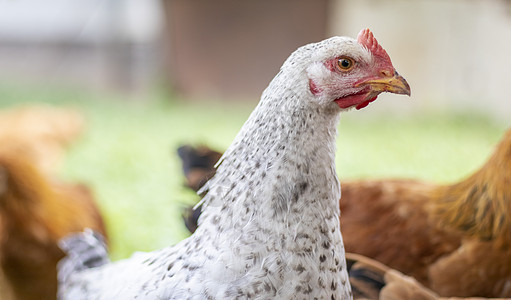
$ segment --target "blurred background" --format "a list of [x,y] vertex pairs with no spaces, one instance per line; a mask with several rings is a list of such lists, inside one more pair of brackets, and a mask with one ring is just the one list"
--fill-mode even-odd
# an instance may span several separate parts
[[175,151],[180,144],[205,144],[221,151],[227,147],[257,102],[260,94],[289,54],[299,46],[335,35],[356,36],[361,29],[368,27],[391,56],[394,65],[412,87],[412,99],[391,95],[383,95],[366,109],[345,113],[341,119],[337,161],[339,177],[344,178],[412,177],[438,182],[454,181],[466,176],[484,161],[511,122],[511,100],[508,94],[511,76],[511,0],[364,0],[358,1],[336,0],[73,0],[48,0],[43,3],[25,0],[0,0],[0,104],[3,111],[30,104],[70,108],[78,112],[84,119],[83,131],[69,147],[61,162],[54,167],[58,176],[66,180],[83,182],[91,187],[105,216],[112,240],[112,257],[124,258],[135,250],[151,250],[175,243],[187,235],[180,217],[182,207],[196,201],[197,197],[183,186],[180,164]]

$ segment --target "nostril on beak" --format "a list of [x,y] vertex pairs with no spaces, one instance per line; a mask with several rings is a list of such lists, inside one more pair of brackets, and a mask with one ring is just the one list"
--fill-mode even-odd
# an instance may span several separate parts
[[381,70],[380,73],[383,77],[392,77],[392,73],[390,71],[386,70]]

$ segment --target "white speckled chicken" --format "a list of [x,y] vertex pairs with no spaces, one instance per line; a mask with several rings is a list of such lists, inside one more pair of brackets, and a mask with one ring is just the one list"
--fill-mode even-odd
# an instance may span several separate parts
[[193,235],[175,246],[149,253],[139,253],[128,259],[98,266],[105,256],[100,244],[90,232],[62,240],[62,247],[69,255],[60,263],[60,299],[246,299],[352,299],[347,272],[339,221],[340,186],[336,175],[334,162],[337,127],[340,112],[352,107],[363,108],[383,92],[411,94],[407,82],[395,71],[389,57],[367,28],[360,33],[357,40],[346,37],[335,37],[299,48],[285,62],[262,96],[260,102],[220,161],[216,174],[206,185],[207,193],[203,199],[203,212],[198,229]]

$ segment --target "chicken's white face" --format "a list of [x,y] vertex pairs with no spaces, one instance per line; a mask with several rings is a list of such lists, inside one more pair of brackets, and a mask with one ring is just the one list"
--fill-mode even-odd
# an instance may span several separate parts
[[307,45],[315,50],[310,64],[306,68],[310,93],[314,94],[314,100],[323,105],[328,105],[333,101],[342,109],[353,107],[360,109],[366,106],[377,98],[380,93],[387,92],[410,95],[410,88],[405,79],[397,73],[384,49],[380,46],[369,30],[365,29],[360,32],[357,40],[345,37],[334,37],[316,44]]

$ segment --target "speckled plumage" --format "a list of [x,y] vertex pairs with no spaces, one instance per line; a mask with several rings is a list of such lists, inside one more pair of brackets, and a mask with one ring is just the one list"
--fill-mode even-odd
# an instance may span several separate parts
[[[207,193],[203,199],[203,211],[198,228],[193,235],[175,246],[149,253],[138,253],[129,259],[74,274],[62,280],[60,295],[63,299],[268,299],[351,299],[351,291],[347,275],[343,244],[339,226],[339,206],[340,188],[334,165],[336,129],[341,109],[333,100],[354,92],[335,82],[342,82],[342,75],[331,75],[324,62],[347,54],[361,63],[371,65],[373,58],[370,51],[353,39],[345,37],[334,37],[321,42],[301,47],[289,57],[263,94],[260,102],[220,161],[216,174],[205,186]],[[317,82],[324,91],[316,95],[310,91],[309,80]]]

